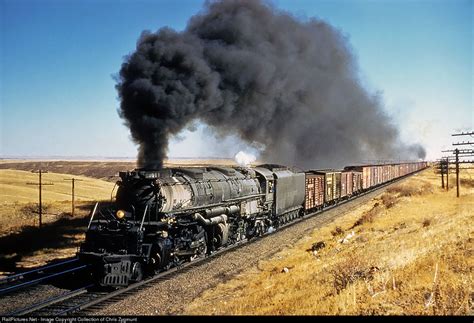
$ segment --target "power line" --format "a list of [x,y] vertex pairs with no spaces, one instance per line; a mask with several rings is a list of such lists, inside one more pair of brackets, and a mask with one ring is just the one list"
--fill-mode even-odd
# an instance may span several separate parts
[[474,149],[455,149],[451,150],[444,150],[440,152],[451,152],[456,153],[457,150],[458,152],[458,154],[472,154],[474,153]]
[[459,145],[474,145],[474,142],[468,142],[470,141],[464,142],[465,141],[461,142],[451,144],[454,146]]
[[464,132],[452,134],[452,136],[461,136],[474,135],[474,131],[470,131],[472,132]]

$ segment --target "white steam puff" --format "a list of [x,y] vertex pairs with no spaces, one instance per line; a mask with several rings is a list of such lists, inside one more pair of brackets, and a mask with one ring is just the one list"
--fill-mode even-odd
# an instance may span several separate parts
[[248,166],[255,161],[256,161],[256,156],[244,152],[244,151],[240,151],[235,155],[235,159],[238,164],[242,166]]

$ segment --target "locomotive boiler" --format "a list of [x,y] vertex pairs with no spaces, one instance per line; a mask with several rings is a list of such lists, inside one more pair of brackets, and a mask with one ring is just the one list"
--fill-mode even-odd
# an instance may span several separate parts
[[144,275],[149,275],[206,255],[226,246],[261,235],[303,214],[303,206],[305,195],[305,175],[277,165],[262,165],[254,168],[195,167],[185,168],[167,168],[159,170],[140,169],[121,173],[115,200],[112,204],[94,211],[90,221],[85,240],[78,253],[78,257],[93,265],[94,276],[102,286],[125,286],[132,282],[141,280]]

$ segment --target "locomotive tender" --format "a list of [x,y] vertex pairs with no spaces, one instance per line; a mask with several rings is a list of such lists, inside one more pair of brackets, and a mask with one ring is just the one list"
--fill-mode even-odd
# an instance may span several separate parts
[[283,166],[266,164],[255,167],[208,167],[166,168],[159,170],[139,169],[121,173],[115,202],[99,210],[95,206],[84,241],[78,253],[79,258],[93,265],[93,274],[100,285],[119,287],[141,280],[145,276],[162,271],[213,252],[221,248],[262,235],[267,232],[276,230],[281,225],[391,180],[425,168],[426,162],[404,164],[349,166],[342,171],[333,170],[298,172]]

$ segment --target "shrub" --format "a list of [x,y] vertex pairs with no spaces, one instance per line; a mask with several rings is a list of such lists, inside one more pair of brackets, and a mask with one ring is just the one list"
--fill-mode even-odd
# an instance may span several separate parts
[[468,178],[470,179],[460,178],[460,184],[461,186],[472,187],[470,188],[474,187],[474,179]]
[[364,281],[372,280],[374,272],[371,268],[377,268],[368,264],[365,258],[355,256],[351,256],[335,266],[331,273],[333,280],[333,285],[336,292],[338,294],[350,285],[354,283],[359,280],[366,280]]
[[387,209],[392,207],[396,204],[397,200],[397,199],[394,195],[390,194],[385,194],[381,197],[383,205],[387,208]]
[[337,236],[344,234],[344,230],[342,230],[342,228],[338,226],[337,225],[335,229],[331,231],[331,233],[334,237]]
[[368,211],[364,212],[362,216],[357,220],[351,228],[351,229],[357,226],[362,225],[366,223],[372,223],[379,210],[378,205]]
[[418,190],[413,186],[402,186],[399,191],[399,196],[402,197],[408,197],[413,196],[417,194],[418,194]]

